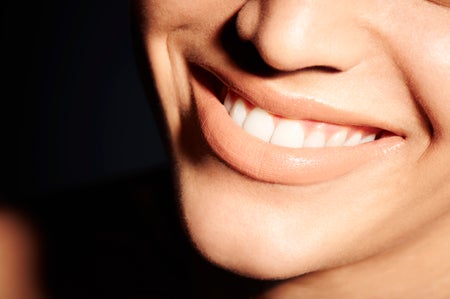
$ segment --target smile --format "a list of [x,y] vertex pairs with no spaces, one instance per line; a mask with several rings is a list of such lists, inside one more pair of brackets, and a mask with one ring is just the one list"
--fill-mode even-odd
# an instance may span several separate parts
[[241,127],[246,132],[266,142],[284,147],[295,148],[316,148],[327,147],[354,146],[374,141],[377,137],[381,135],[381,129],[367,127],[345,126],[340,126],[322,122],[303,120],[293,120],[273,115],[261,108],[253,106],[249,102],[232,91],[228,91],[224,101],[224,105],[233,121]]
[[[334,179],[358,169],[372,161],[380,161],[383,157],[399,150],[405,142],[404,138],[378,126],[364,123],[355,123],[356,118],[351,114],[328,107],[316,102],[299,98],[295,100],[295,105],[289,105],[290,99],[283,98],[283,94],[273,98],[274,93],[263,85],[255,87],[250,80],[243,86],[237,85],[245,81],[238,78],[228,84],[222,84],[222,88],[228,89],[222,99],[210,82],[217,81],[216,75],[204,70],[193,70],[191,84],[203,136],[214,153],[231,168],[244,175],[259,181],[289,185],[299,185],[312,184]],[[243,90],[248,83],[252,88],[270,96],[259,99],[258,96],[248,97]],[[345,119],[349,123],[342,123]],[[292,106],[290,110],[285,108]]]

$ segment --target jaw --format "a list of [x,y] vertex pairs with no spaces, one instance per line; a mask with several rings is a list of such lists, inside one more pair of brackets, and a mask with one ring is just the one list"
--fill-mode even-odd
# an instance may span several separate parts
[[[325,164],[316,164],[317,168],[297,172],[293,175],[288,173],[292,166],[280,164],[270,170],[271,179],[260,179],[266,174],[260,171],[248,174],[231,164],[232,160],[223,158],[210,139],[220,137],[219,143],[229,139],[229,134],[239,134],[239,149],[248,144],[263,148],[275,146],[249,135],[233,122],[222,103],[214,96],[202,98],[193,83],[194,101],[205,99],[205,106],[196,106],[192,113],[188,113],[182,119],[179,136],[183,136],[174,153],[178,171],[182,209],[187,229],[196,248],[210,261],[222,267],[246,276],[263,279],[284,279],[357,261],[372,255],[381,250],[395,238],[397,231],[381,223],[394,223],[391,213],[399,209],[383,206],[385,199],[398,196],[397,188],[408,190],[402,176],[407,170],[401,168],[413,154],[403,138],[397,136],[384,138],[376,143],[353,147],[287,149],[276,145],[276,157],[282,157],[288,151],[295,155],[309,156],[311,160],[335,155],[336,159]],[[343,163],[347,150],[354,159],[344,166],[353,165],[343,173],[332,173],[330,163]],[[374,156],[359,154],[360,157],[369,158],[363,162],[354,158],[358,151],[378,151],[380,146],[384,149]],[[257,150],[236,150],[237,155],[255,154]],[[202,118],[201,113],[208,114],[215,109],[214,116]],[[217,127],[224,131],[218,135],[213,132]],[[252,156],[245,156],[245,160],[250,160]],[[312,173],[317,170],[317,176],[313,177]],[[293,177],[297,180],[288,182]],[[358,165],[351,164],[356,160]],[[226,145],[232,147],[232,142]]]
[[[181,203],[185,222],[195,247],[213,263],[243,275],[263,279],[281,279],[351,263],[376,253],[394,240],[400,227],[395,227],[395,217],[390,214],[394,211],[398,212],[394,205],[380,208],[384,199],[396,196],[394,187],[401,185],[402,180],[401,176],[391,176],[390,185],[380,179],[386,171],[400,173],[393,163],[388,167],[373,167],[369,176],[361,169],[336,179],[325,182],[300,186],[265,183],[241,174],[213,156],[206,157],[199,163],[189,163],[181,155],[177,161],[179,165],[179,182],[181,189]],[[372,188],[383,191],[371,192]]]
[[[379,121],[368,124],[361,121],[367,117],[355,117],[353,113],[336,117],[334,113],[324,113],[326,119],[319,119],[313,109],[308,111],[308,119],[345,126],[364,126],[394,132],[395,135],[353,147],[319,148],[288,148],[271,144],[256,138],[235,124],[218,97],[199,82],[190,81],[193,76],[179,51],[167,56],[166,46],[159,48],[154,44],[156,56],[152,58],[155,78],[165,112],[171,137],[173,156],[177,169],[182,209],[187,228],[194,244],[209,260],[223,267],[247,276],[267,279],[286,278],[354,262],[366,258],[395,244],[397,237],[405,233],[406,227],[398,225],[398,215],[420,196],[408,192],[416,188],[412,185],[418,172],[410,162],[417,160],[427,143],[414,147],[418,137],[408,139],[409,135]],[[276,108],[261,104],[269,112],[276,112]],[[350,115],[355,119],[349,124],[344,121]],[[229,84],[234,90],[241,90]],[[245,94],[245,99],[253,98]],[[275,156],[270,163],[270,155]]]

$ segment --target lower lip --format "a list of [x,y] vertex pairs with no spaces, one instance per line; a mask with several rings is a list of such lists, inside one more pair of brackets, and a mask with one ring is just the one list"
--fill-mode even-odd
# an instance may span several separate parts
[[404,144],[404,139],[399,136],[384,137],[375,141],[351,147],[317,148],[307,148],[295,149],[282,147],[267,143],[246,133],[243,129],[233,122],[225,108],[220,102],[216,95],[195,78],[192,78],[192,86],[202,132],[207,142],[211,148],[225,163],[238,172],[259,181],[289,185],[299,185],[312,184],[331,180],[349,173],[359,168],[370,161],[378,160],[398,149]]

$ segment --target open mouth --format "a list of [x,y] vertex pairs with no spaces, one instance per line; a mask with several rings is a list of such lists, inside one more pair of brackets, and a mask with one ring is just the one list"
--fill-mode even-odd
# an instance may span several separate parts
[[288,119],[283,117],[274,115],[259,107],[253,105],[235,92],[228,90],[224,100],[224,105],[232,120],[248,133],[266,142],[284,147],[295,148],[316,148],[329,147],[354,146],[374,141],[388,133],[378,128],[359,126],[345,126],[316,121]]
[[[273,97],[274,93],[264,85],[257,86],[251,80],[246,80],[237,74],[229,84],[220,82],[221,88],[217,86],[218,77],[203,69],[200,73],[194,69],[191,84],[203,136],[213,151],[220,159],[237,172],[260,181],[290,185],[302,185],[327,181],[346,174],[376,159],[380,159],[398,149],[404,144],[404,138],[384,129],[362,123],[355,125],[351,118],[347,123],[341,121],[350,118],[348,113],[318,104],[307,102],[304,106],[308,113],[303,115],[314,115],[318,117],[286,117],[280,115],[301,115],[301,105],[296,105],[294,111],[289,111],[289,100],[284,100],[283,96]],[[254,90],[262,90],[261,94],[267,93],[271,95],[265,99],[253,101],[258,95],[248,98],[242,91],[248,84]],[[306,102],[300,98],[297,103]]]

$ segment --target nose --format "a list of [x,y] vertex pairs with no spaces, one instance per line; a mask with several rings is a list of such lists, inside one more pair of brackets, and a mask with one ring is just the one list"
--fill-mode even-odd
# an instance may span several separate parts
[[346,0],[248,0],[238,13],[236,24],[238,34],[241,39],[253,43],[263,60],[272,68],[283,71],[292,71],[314,67],[323,67],[334,70],[343,71],[350,69],[360,63],[369,49],[368,33],[358,21],[355,5],[350,5],[352,1]]

